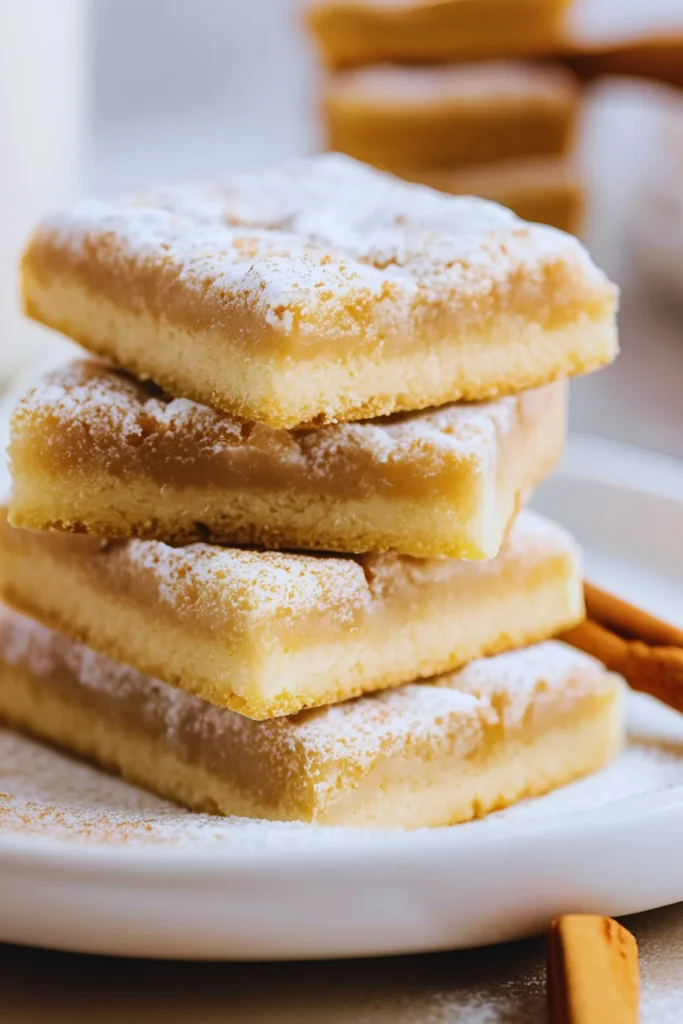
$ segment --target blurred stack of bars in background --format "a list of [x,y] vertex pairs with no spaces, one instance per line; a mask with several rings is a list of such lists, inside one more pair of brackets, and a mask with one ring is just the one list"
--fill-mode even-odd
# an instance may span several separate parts
[[412,180],[452,193],[475,194],[504,204],[526,219],[545,223],[575,233],[580,230],[585,194],[572,157],[581,100],[580,82],[572,70],[551,57],[559,51],[567,0],[396,0],[390,3],[378,0],[316,0],[308,8],[308,23],[316,39],[326,67],[322,96],[322,109],[328,146]]

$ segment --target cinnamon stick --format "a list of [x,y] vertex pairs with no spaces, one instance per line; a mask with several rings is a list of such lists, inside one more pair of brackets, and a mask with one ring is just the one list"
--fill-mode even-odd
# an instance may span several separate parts
[[630,604],[624,600],[585,581],[584,592],[588,617],[626,638],[639,639],[651,645],[678,647],[683,648],[683,631]]
[[547,947],[548,1012],[550,1024],[638,1024],[639,980],[637,944],[633,935],[615,921],[600,915],[563,915],[552,922],[548,934]]
[[562,635],[561,639],[597,658],[609,669],[623,676],[633,689],[650,694],[678,711],[683,711],[683,631],[586,582],[585,591],[588,618],[580,625]]

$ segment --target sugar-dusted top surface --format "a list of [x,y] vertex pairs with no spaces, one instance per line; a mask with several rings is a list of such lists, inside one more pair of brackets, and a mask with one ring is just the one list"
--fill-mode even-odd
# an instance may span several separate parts
[[563,67],[511,61],[488,61],[435,67],[379,65],[339,72],[327,81],[327,96],[334,100],[365,104],[397,105],[401,108],[429,106],[436,103],[489,103],[493,101],[503,104],[531,102],[544,106],[563,104],[576,93],[575,78]]
[[0,608],[0,657],[11,665],[23,665],[38,678],[54,677],[58,681],[60,672],[67,671],[83,690],[103,692],[111,702],[134,710],[137,728],[158,733],[160,724],[169,744],[186,743],[189,734],[211,746],[210,750],[195,749],[194,758],[215,763],[217,751],[229,758],[236,755],[260,760],[277,779],[278,789],[304,774],[321,795],[338,789],[342,778],[357,779],[381,756],[427,749],[437,754],[445,742],[458,744],[464,753],[473,748],[491,726],[513,731],[525,722],[538,705],[556,708],[559,715],[571,704],[611,686],[605,671],[594,659],[552,640],[526,650],[477,661],[461,670],[423,683],[413,684],[283,718],[258,723],[142,675],[5,608]]
[[455,403],[423,412],[397,414],[379,419],[306,430],[277,430],[262,424],[246,424],[229,415],[185,399],[172,399],[159,393],[158,389],[95,361],[79,360],[46,374],[21,401],[13,416],[15,437],[37,424],[45,430],[44,444],[70,444],[73,459],[105,454],[119,448],[140,452],[140,445],[155,446],[169,456],[176,450],[179,456],[219,456],[239,448],[265,454],[278,464],[321,478],[338,473],[341,465],[369,456],[375,465],[408,460],[419,455],[423,468],[427,454],[481,464],[499,440],[507,437],[523,421],[539,420],[551,409],[563,403],[565,386],[562,382],[538,390],[483,403]]
[[507,729],[519,727],[536,702],[574,702],[593,692],[601,692],[606,685],[605,670],[597,661],[558,642],[549,641],[530,648],[472,662],[463,669],[425,682],[410,684],[325,708],[301,713],[293,723],[298,739],[323,760],[349,759],[357,763],[372,758],[389,747],[403,746],[407,741],[437,741],[444,733],[452,737],[455,724],[455,736],[472,745],[479,737],[481,726],[497,723]]
[[564,696],[570,704],[578,697],[604,685],[605,670],[597,660],[561,642],[547,641],[524,649],[505,653],[492,658],[475,660],[457,672],[441,678],[440,685],[457,686],[459,691],[489,702],[495,710],[499,720],[505,728],[516,728],[522,724],[531,707],[551,704]]
[[[517,576],[522,587],[526,575],[560,557],[568,559],[580,574],[580,552],[575,542],[563,528],[526,510],[518,516],[499,556],[488,562],[472,562],[456,559],[421,559],[392,552],[357,555],[319,555],[230,548],[200,542],[177,548],[155,540],[129,540],[109,546],[87,566],[97,580],[106,575],[105,587],[146,595],[179,616],[205,611],[213,622],[243,624],[244,628],[267,623],[274,629],[279,623],[342,622],[345,628],[360,625],[365,617],[421,598],[419,592],[432,593],[444,583],[452,588],[451,595],[484,577],[494,593],[498,578]],[[73,559],[81,556],[83,537],[58,534],[55,542],[69,547]],[[48,534],[39,540],[51,545],[54,535]]]
[[273,629],[280,620],[302,621],[333,616],[352,625],[371,603],[362,565],[352,558],[339,558],[224,547],[198,542],[184,547],[172,547],[159,541],[129,540],[114,551],[113,579],[117,572],[150,579],[161,603],[174,612],[192,614],[202,608],[218,623],[224,623],[227,614],[236,625],[243,620],[246,628],[268,622]]
[[498,204],[471,197],[450,196],[393,177],[337,154],[324,154],[256,173],[237,175],[220,184],[157,189],[127,200],[82,202],[46,221],[33,238],[25,258],[25,266],[73,266],[91,288],[164,318],[183,317],[196,327],[208,324],[230,336],[230,343],[265,343],[268,337],[290,338],[314,347],[333,340],[367,344],[410,338],[412,330],[451,337],[455,315],[459,326],[506,309],[515,309],[522,319],[555,326],[559,319],[602,318],[613,312],[615,292],[576,239],[546,226],[526,224]]

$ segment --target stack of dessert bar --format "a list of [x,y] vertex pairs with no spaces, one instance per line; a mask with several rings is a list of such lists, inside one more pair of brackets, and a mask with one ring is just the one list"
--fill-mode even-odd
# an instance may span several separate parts
[[580,554],[565,530],[520,508],[556,461],[564,439],[565,378],[606,365],[616,353],[615,291],[575,239],[549,228],[526,224],[499,206],[402,182],[341,156],[327,155],[204,188],[170,188],[115,202],[85,202],[41,224],[30,242],[21,267],[26,311],[101,357],[71,363],[38,383],[15,409],[11,438],[12,499],[0,531],[0,716],[14,725],[99,763],[190,808],[274,819],[410,827],[461,822],[601,767],[618,747],[621,734],[619,682],[591,658],[550,638],[584,616]]
[[540,221],[575,233],[579,229],[585,193],[570,158],[580,103],[580,87],[574,72],[552,59],[560,46],[565,0],[316,0],[309,5],[309,22],[327,68],[322,95],[322,113],[329,147],[416,181],[453,193],[470,193],[501,202],[526,219]]

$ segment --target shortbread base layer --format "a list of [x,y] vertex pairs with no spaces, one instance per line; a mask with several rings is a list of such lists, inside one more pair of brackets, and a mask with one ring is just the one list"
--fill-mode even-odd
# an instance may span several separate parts
[[[306,707],[325,705],[452,669],[477,658],[542,640],[578,623],[584,614],[580,556],[565,532],[530,515],[521,516],[497,559],[482,564],[439,559],[425,562],[390,555],[343,559],[233,552],[201,545],[178,549],[147,540],[103,544],[78,535],[28,531],[0,525],[0,589],[7,604],[123,663],[210,701],[256,719],[292,714]],[[249,575],[231,584],[232,560],[241,564],[250,559]],[[291,608],[301,601],[312,603],[296,613]],[[274,573],[268,567],[276,556],[280,561]]]
[[[197,489],[165,487],[162,492],[150,481],[137,481],[122,486],[122,479],[95,472],[85,478],[56,477],[40,472],[13,490],[11,525],[36,530],[64,530],[113,538],[159,539],[176,546],[199,541],[263,546],[269,550],[292,549],[356,553],[392,550],[418,557],[446,557],[485,560],[496,556],[512,519],[529,497],[530,487],[519,488],[505,495],[483,520],[479,534],[468,531],[450,502],[443,500],[427,503],[403,501],[399,512],[390,498],[359,502],[303,495],[275,496],[271,494],[237,493],[222,495]],[[386,528],[374,527],[385,522]]]
[[458,406],[382,421],[326,427],[300,433],[269,430],[261,425],[251,431],[205,406],[157,399],[144,387],[95,363],[78,363],[47,376],[18,406],[13,417],[10,451],[13,481],[10,523],[30,529],[60,529],[112,538],[142,537],[179,545],[198,540],[281,548],[355,553],[394,550],[411,556],[486,559],[496,556],[513,519],[535,486],[550,472],[562,452],[565,432],[566,387],[562,383],[491,403]]
[[[322,746],[305,747],[330,710],[300,714],[296,719],[257,723],[170,690],[162,684],[130,672],[53,634],[55,641],[48,648],[49,672],[32,654],[17,654],[21,638],[0,655],[0,718],[12,726],[92,761],[159,795],[196,811],[277,820],[302,820],[321,824],[389,828],[412,828],[449,825],[479,817],[526,797],[536,796],[604,766],[619,749],[623,734],[620,680],[578,659],[568,676],[565,693],[551,692],[524,667],[525,652],[507,656],[518,684],[528,691],[514,721],[505,722],[506,702],[494,695],[476,695],[465,679],[463,694],[451,693],[453,707],[439,716],[440,687],[425,684],[393,693],[384,718],[377,716],[377,697],[364,697],[348,706],[348,721],[341,721],[338,735],[333,728]],[[410,717],[412,704],[425,705],[408,727],[400,722],[401,704]],[[434,691],[435,708],[426,710],[427,691]],[[356,721],[359,745],[346,735]],[[43,657],[47,646],[44,637],[36,641]],[[20,631],[48,631],[32,623]],[[117,691],[111,680],[124,684]]]
[[376,346],[366,351],[323,351],[316,359],[251,352],[247,360],[230,351],[220,333],[161,320],[144,311],[133,310],[91,290],[75,273],[37,273],[25,261],[23,279],[25,312],[31,317],[68,335],[88,350],[115,363],[142,379],[151,378],[172,395],[187,397],[249,421],[261,422],[276,428],[351,421],[444,405],[450,402],[493,399],[595,371],[613,361],[618,351],[616,327],[609,315],[614,296],[597,297],[593,309],[568,311],[568,320],[541,326],[530,309],[527,314],[501,313],[463,331],[459,338],[417,338],[408,346]]

